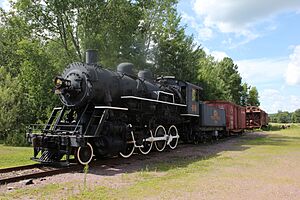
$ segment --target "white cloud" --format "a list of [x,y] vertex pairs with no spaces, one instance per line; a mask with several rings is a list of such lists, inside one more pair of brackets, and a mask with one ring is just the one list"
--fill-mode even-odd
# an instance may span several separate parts
[[205,41],[211,39],[213,36],[213,32],[210,28],[202,26],[204,25],[199,23],[198,23],[195,18],[196,17],[191,16],[184,12],[182,12],[181,15],[182,19],[185,23],[189,24],[191,28],[193,28],[196,32],[197,33],[196,40],[201,41]]
[[238,69],[244,81],[252,85],[256,85],[260,83],[268,83],[281,80],[280,81],[284,80],[283,76],[287,67],[289,62],[287,58],[264,58],[260,59],[253,59],[236,61],[235,63],[238,65]]
[[255,31],[255,25],[259,24],[264,23],[266,31],[270,31],[276,29],[276,25],[272,24],[272,17],[276,16],[276,15],[286,11],[293,11],[297,12],[300,11],[300,0],[264,0],[260,1],[246,0],[232,1],[234,0],[193,0],[193,9],[199,17],[200,16],[204,21],[205,27],[212,28],[216,28],[223,33],[235,33],[237,37],[242,36],[246,39],[240,44],[246,43],[259,37],[261,35]]
[[197,29],[198,35],[199,33],[198,37],[203,40],[207,40],[211,39],[213,35],[213,32],[210,28],[204,27],[202,28]]
[[0,0],[0,7],[1,7],[6,11],[10,10],[10,7],[9,0]]
[[212,50],[211,55],[217,59],[215,60],[221,61],[223,58],[228,57],[229,57],[225,52],[219,51],[213,51]]
[[[289,58],[266,58],[258,59],[242,60],[234,62],[238,65],[238,69],[244,81],[253,86],[257,86],[258,87],[261,104],[261,107],[269,113],[275,113],[279,110],[292,112],[300,108],[300,94],[294,92],[300,89],[297,85],[292,87],[285,84],[288,76],[290,81],[293,80],[293,83],[300,83],[300,45],[294,48],[294,52],[291,54]],[[290,73],[286,73],[290,71]]]
[[203,49],[206,53],[207,54],[213,56],[217,61],[221,61],[223,58],[228,57],[229,57],[227,53],[222,51],[209,51],[211,50],[205,47]]
[[285,75],[286,81],[289,85],[293,85],[300,84],[300,45],[299,45],[295,47],[293,52],[290,56],[290,61],[287,68]]
[[284,91],[280,90],[272,89],[266,89],[261,92],[260,96],[261,102],[261,107],[269,113],[275,113],[279,110],[292,112],[300,108],[300,96],[290,95],[286,95]]

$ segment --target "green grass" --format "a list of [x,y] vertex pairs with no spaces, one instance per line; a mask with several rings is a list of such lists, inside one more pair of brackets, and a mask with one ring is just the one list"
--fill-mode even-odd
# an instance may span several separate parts
[[[295,159],[300,157],[300,125],[294,125],[288,129],[265,132],[269,135],[251,138],[245,137],[241,137],[237,142],[232,144],[229,148],[206,157],[196,157],[174,158],[170,163],[163,160],[145,167],[138,171],[131,173],[126,173],[121,175],[121,180],[128,183],[123,186],[117,188],[104,185],[94,186],[88,185],[84,188],[84,181],[73,183],[60,183],[43,186],[42,188],[28,188],[14,191],[3,196],[4,198],[11,199],[25,197],[29,198],[52,199],[62,198],[73,199],[141,199],[145,198],[156,199],[193,199],[194,195],[200,192],[204,199],[217,199],[225,195],[234,199],[239,197],[238,194],[253,190],[259,194],[261,188],[267,187],[271,185],[276,192],[266,193],[261,193],[259,197],[265,197],[265,199],[272,198],[269,196],[279,191],[284,191],[284,187],[293,187],[300,188],[300,183],[297,177],[290,176],[288,172],[292,170],[297,170],[300,165],[300,159]],[[289,165],[287,173],[280,173]],[[56,196],[50,195],[55,193],[64,195]],[[222,194],[216,198],[215,194]],[[109,176],[104,179],[110,180]],[[215,148],[212,144],[211,148]],[[238,185],[237,190],[235,185]]]
[[[267,132],[271,135],[251,140],[246,140],[241,142],[240,146],[246,149],[242,151],[224,151],[216,155],[206,158],[198,159],[200,158],[192,159],[187,158],[178,160],[171,163],[167,163],[163,162],[153,166],[158,172],[161,171],[167,172],[166,175],[159,177],[151,176],[138,182],[135,184],[128,187],[128,188],[111,192],[117,198],[122,199],[125,197],[128,199],[150,198],[161,197],[167,199],[179,197],[183,194],[199,190],[199,187],[209,184],[209,180],[216,178],[225,180],[237,178],[237,174],[231,172],[232,169],[247,169],[239,175],[241,179],[252,177],[256,179],[263,179],[263,181],[269,182],[275,181],[269,177],[267,178],[262,174],[252,174],[252,169],[254,172],[258,165],[268,166],[274,164],[278,164],[280,161],[279,157],[283,157],[289,154],[300,151],[300,129],[298,125],[294,125],[289,129],[273,132]],[[277,181],[282,184],[286,181],[279,178]],[[228,188],[224,185],[219,185],[219,187]],[[151,174],[151,169],[147,175]],[[230,172],[227,172],[228,168]]]
[[18,166],[30,164],[33,164],[34,162],[30,160],[30,156],[31,158],[33,155],[33,151],[32,147],[18,147],[6,146],[2,144],[0,144],[0,168],[4,168]]

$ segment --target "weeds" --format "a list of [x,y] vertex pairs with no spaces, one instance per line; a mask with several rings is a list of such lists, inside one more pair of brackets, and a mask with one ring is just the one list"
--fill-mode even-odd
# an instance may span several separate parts
[[87,163],[84,167],[84,184],[83,182],[84,187],[84,191],[88,190],[87,189],[87,176],[89,169],[89,167]]

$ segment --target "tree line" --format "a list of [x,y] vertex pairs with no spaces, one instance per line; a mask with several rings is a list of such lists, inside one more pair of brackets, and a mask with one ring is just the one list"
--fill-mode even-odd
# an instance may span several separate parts
[[280,111],[280,109],[278,112],[274,114],[270,114],[269,116],[270,122],[277,123],[300,123],[300,109],[298,109],[293,112],[284,111]]
[[120,62],[130,62],[134,64],[137,70],[142,69],[151,69],[155,75],[172,75],[179,79],[195,83],[203,87],[202,100],[209,100],[217,99],[230,101],[242,105],[259,105],[259,96],[256,88],[243,83],[237,66],[232,59],[227,57],[220,61],[207,54],[199,44],[195,43],[193,36],[187,35],[185,31],[186,26],[181,24],[181,17],[177,11],[177,0],[155,0],[151,1],[137,0],[33,0],[17,0],[10,3],[12,8],[7,12],[0,8],[0,140],[4,138],[7,144],[22,144],[24,140],[23,134],[28,124],[37,123],[45,123],[53,107],[59,104],[58,98],[53,94],[53,77],[61,73],[68,63],[76,61],[83,62],[85,49],[97,49],[99,53],[100,63],[103,67],[114,70]]

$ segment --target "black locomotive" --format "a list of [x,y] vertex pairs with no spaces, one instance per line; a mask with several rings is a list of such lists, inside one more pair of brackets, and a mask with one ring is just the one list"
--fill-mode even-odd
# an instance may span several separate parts
[[121,63],[115,72],[105,69],[97,65],[96,52],[91,50],[86,52],[86,63],[73,63],[68,66],[61,75],[55,78],[55,91],[64,106],[54,108],[49,120],[38,134],[31,129],[27,135],[28,140],[34,145],[34,159],[43,163],[49,163],[60,162],[65,155],[68,163],[70,155],[74,155],[78,162],[82,164],[87,164],[95,157],[111,156],[119,154],[126,158],[132,155],[137,148],[143,154],[147,154],[154,148],[158,151],[163,151],[167,146],[172,149],[176,148],[179,138],[184,141],[197,143],[224,133],[226,129],[225,116],[225,111],[204,104],[198,99],[202,88],[196,85],[170,77],[161,77],[154,80],[150,71],[146,70],[140,71],[136,77],[133,71],[133,65],[129,63]]

